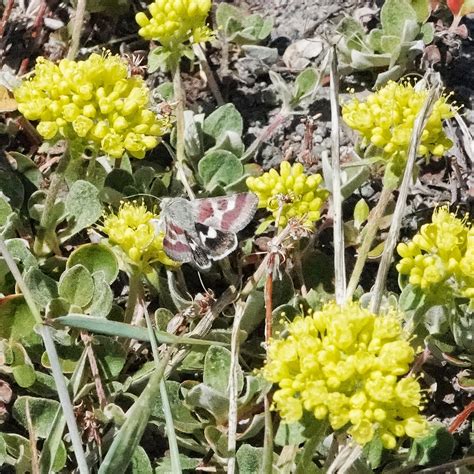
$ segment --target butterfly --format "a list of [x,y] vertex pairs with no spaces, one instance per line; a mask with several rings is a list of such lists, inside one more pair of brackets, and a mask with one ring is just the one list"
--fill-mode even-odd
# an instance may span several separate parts
[[206,270],[210,268],[212,262],[224,258],[236,249],[238,241],[236,233],[248,225],[255,213],[258,205],[258,197],[252,193],[240,193],[235,195],[198,199],[190,201],[180,197],[163,199],[161,203],[161,228],[165,233],[163,244],[164,251],[172,259],[179,262],[189,262],[195,265],[199,270]]

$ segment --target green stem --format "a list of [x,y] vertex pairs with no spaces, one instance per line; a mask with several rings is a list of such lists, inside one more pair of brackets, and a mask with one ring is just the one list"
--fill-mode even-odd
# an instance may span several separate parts
[[67,425],[71,441],[76,458],[77,466],[80,473],[88,473],[89,471],[82,445],[82,442],[76,422],[73,407],[61,368],[58,356],[51,333],[51,329],[43,324],[43,319],[31,293],[22,276],[13,258],[8,250],[2,237],[0,235],[0,251],[16,282],[20,289],[33,317],[38,325],[39,332],[43,340],[46,352],[51,365],[51,369],[60,402]]
[[273,474],[273,422],[270,409],[270,403],[268,394],[266,394],[264,398],[265,421],[264,440],[264,447],[262,469],[263,474]]
[[[114,474],[120,472],[125,472],[131,459],[131,454],[134,452],[140,441],[148,423],[151,413],[151,407],[155,404],[159,394],[160,381],[163,376],[169,360],[169,351],[165,350],[162,356],[159,367],[154,370],[145,388],[137,399],[127,412],[126,421],[115,436],[111,445],[98,471],[99,474]],[[127,452],[127,456],[123,453]]]
[[141,276],[139,271],[133,270],[129,278],[129,292],[125,311],[124,316],[124,321],[127,325],[131,323],[133,319],[139,298],[141,290]]
[[[165,379],[161,377],[160,384],[160,393],[166,425],[166,432],[169,444],[171,463],[171,469],[173,473],[180,474],[182,471],[176,434],[169,400],[166,389]],[[142,299],[141,303],[143,307],[144,313],[149,335],[154,359],[156,366],[156,370],[160,371],[160,359],[157,342],[150,317],[144,301]]]
[[52,175],[47,194],[45,201],[44,208],[43,212],[41,216],[40,225],[43,229],[49,230],[50,225],[52,224],[51,219],[52,214],[52,210],[59,192],[61,188],[63,182],[63,178],[62,174],[56,172]]
[[184,144],[185,126],[184,114],[185,102],[186,101],[184,89],[181,81],[179,61],[178,63],[177,61],[172,70],[174,94],[176,103],[175,113],[176,117],[176,159],[175,163],[178,178],[182,183],[190,199],[196,198],[187,179],[185,162],[186,160]]
[[60,254],[59,244],[55,228],[54,215],[53,210],[55,203],[64,181],[63,175],[70,159],[69,146],[67,148],[62,156],[54,173],[52,173],[39,225],[42,230],[39,234],[43,236],[35,239],[34,247],[35,253],[43,254],[43,244],[42,239],[44,239],[51,249],[58,255]]
[[369,219],[366,225],[365,234],[361,245],[358,251],[358,255],[356,261],[347,289],[346,297],[346,301],[351,301],[354,293],[358,285],[371,247],[379,228],[380,222],[392,195],[393,188],[384,187],[376,206],[372,211],[372,215]]

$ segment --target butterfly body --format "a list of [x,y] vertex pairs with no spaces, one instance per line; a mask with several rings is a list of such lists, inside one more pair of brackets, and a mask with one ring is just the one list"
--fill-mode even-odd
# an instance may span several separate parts
[[258,204],[258,198],[252,193],[242,193],[229,196],[199,199],[190,201],[183,198],[173,198],[163,199],[161,206],[161,216],[165,234],[163,247],[167,255],[175,261],[193,263],[200,269],[209,269],[212,261],[221,259],[233,252],[237,246],[238,241],[236,233],[247,225],[252,219]]

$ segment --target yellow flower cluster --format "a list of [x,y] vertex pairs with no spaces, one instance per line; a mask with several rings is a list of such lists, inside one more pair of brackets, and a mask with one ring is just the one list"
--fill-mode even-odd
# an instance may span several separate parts
[[146,151],[156,147],[159,137],[167,131],[166,123],[147,108],[149,100],[149,91],[142,78],[138,76],[128,77],[128,69],[126,63],[118,56],[92,54],[87,60],[81,61],[62,60],[57,65],[43,58],[37,60],[34,77],[22,83],[14,92],[19,111],[29,120],[39,121],[37,129],[41,136],[48,140],[64,137],[72,141],[90,144],[106,153],[113,158],[121,158],[126,151],[135,158],[143,158]]
[[[342,116],[347,125],[360,133],[364,139],[362,144],[365,148],[370,144],[382,149],[382,158],[391,163],[395,171],[403,172],[415,120],[425,101],[428,94],[426,89],[417,90],[410,82],[397,83],[391,80],[388,84],[362,101],[354,98],[342,106]],[[422,133],[418,152],[418,156],[441,156],[452,146],[452,142],[448,139],[443,130],[443,120],[454,116],[454,109],[447,101],[447,97],[443,96],[436,101],[432,112]]]
[[246,181],[247,187],[259,197],[259,208],[265,208],[273,214],[266,221],[278,220],[278,227],[284,227],[290,218],[303,218],[305,226],[310,226],[320,218],[320,210],[328,195],[328,191],[319,187],[322,181],[321,175],[317,174],[309,175],[305,174],[303,165],[299,163],[291,164],[287,161],[283,161],[280,166],[280,174],[274,168],[259,177],[249,177]]
[[149,265],[155,262],[159,262],[165,265],[172,266],[180,265],[168,257],[163,250],[163,245],[164,233],[162,232],[157,235],[153,221],[159,217],[146,209],[143,203],[140,204],[135,201],[122,203],[117,214],[110,214],[105,217],[102,229],[103,232],[108,235],[110,243],[117,245],[123,250],[133,264],[139,266],[142,270],[146,270]]
[[168,50],[174,50],[186,42],[198,43],[207,40],[211,33],[205,22],[211,7],[211,0],[156,0],[147,7],[152,18],[150,18],[143,12],[138,12],[135,18],[140,27],[139,31],[139,35],[148,40],[155,40],[159,42]]
[[422,400],[420,385],[412,376],[403,377],[408,371],[415,354],[402,329],[399,317],[395,312],[379,317],[355,302],[342,307],[334,303],[327,304],[319,312],[309,312],[307,316],[299,316],[287,325],[288,336],[284,339],[271,340],[268,351],[268,359],[262,370],[263,377],[279,386],[273,397],[274,406],[286,422],[293,422],[301,419],[304,411],[312,413],[317,420],[328,419],[333,430],[346,429],[356,442],[362,445],[369,443],[377,433],[388,450],[395,447],[397,438],[404,436],[416,438],[426,434],[428,421],[419,413]]
[[454,213],[450,213],[446,205],[434,210],[431,223],[423,225],[418,233],[407,243],[400,243],[396,249],[402,258],[397,266],[398,273],[409,275],[409,282],[435,294],[446,296],[453,295],[474,299],[474,227],[467,223],[467,218],[459,219]]

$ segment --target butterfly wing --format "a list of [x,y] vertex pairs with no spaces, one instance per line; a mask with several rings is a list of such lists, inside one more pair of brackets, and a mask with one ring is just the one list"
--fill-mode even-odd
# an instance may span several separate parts
[[218,229],[217,228],[196,222],[195,226],[202,247],[208,256],[213,260],[218,260],[224,258],[236,249],[238,243],[236,234],[232,232],[225,232]]
[[252,219],[256,211],[258,204],[258,199],[256,195],[252,193],[239,193],[234,195],[210,198],[199,199],[192,202],[196,222],[221,231],[226,232],[236,233],[246,227]]
[[199,269],[204,270],[210,268],[211,263],[206,251],[203,247],[201,242],[199,241],[184,229],[168,219],[164,219],[165,235],[163,242],[163,248],[168,257],[178,262],[185,263],[189,263],[190,262],[196,265]]
[[163,242],[163,248],[166,254],[172,259],[178,262],[189,262],[193,260],[193,253],[186,236],[186,231],[181,227],[165,217],[164,224],[165,236]]

